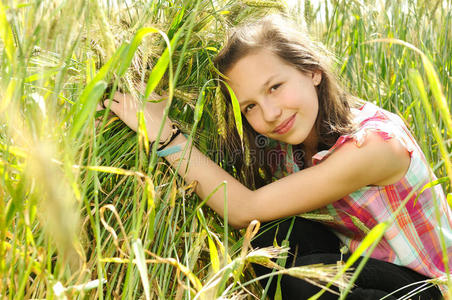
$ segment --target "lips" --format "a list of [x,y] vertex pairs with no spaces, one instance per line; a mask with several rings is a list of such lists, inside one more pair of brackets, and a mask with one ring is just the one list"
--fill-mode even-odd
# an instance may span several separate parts
[[295,114],[278,126],[273,130],[273,133],[280,134],[284,134],[288,132],[292,127],[294,123],[296,115],[297,114]]

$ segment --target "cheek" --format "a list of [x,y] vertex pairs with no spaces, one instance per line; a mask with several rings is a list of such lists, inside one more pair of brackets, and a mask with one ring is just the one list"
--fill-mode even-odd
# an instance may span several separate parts
[[318,99],[316,91],[313,88],[312,90],[304,91],[292,91],[292,93],[285,95],[287,100],[286,105],[291,108],[298,109],[296,108],[301,109],[307,111],[317,111],[318,109]]
[[312,95],[311,94],[311,99],[310,104],[314,112],[317,114],[319,107],[319,102],[317,94],[317,92],[314,88]]
[[284,105],[287,108],[296,109],[301,107],[299,106],[304,106],[303,104],[305,100],[306,96],[306,95],[299,90],[295,89],[285,89],[278,95],[279,97],[278,101]]
[[247,121],[255,131],[261,134],[264,134],[266,130],[265,125],[262,118],[259,113],[260,112],[256,112],[252,114],[248,114],[250,115],[246,117]]

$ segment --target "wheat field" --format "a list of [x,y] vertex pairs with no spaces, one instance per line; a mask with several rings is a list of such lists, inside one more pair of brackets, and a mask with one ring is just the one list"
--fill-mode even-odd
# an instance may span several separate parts
[[[280,263],[286,248],[251,249],[249,243],[258,224],[254,223],[246,230],[233,230],[193,193],[195,183],[185,182],[150,148],[142,120],[137,134],[106,110],[98,110],[98,101],[111,97],[114,90],[126,91],[140,98],[153,91],[169,94],[172,101],[167,114],[179,123],[198,148],[233,174],[217,150],[224,146],[223,135],[227,126],[236,126],[226,123],[217,81],[218,75],[212,61],[224,41],[228,29],[237,24],[272,13],[286,13],[317,40],[323,42],[336,57],[335,68],[343,83],[352,94],[400,115],[413,131],[438,178],[432,185],[441,184],[452,206],[452,123],[450,111],[452,106],[452,4],[450,0],[357,1],[199,0],[103,0],[1,0],[0,10],[0,299],[266,299],[266,292],[257,284],[250,262],[272,265],[278,272],[342,287],[344,300],[355,275],[337,266],[318,266],[284,270],[274,263],[273,257]],[[367,247],[380,237],[382,227],[376,227],[366,239]],[[451,291],[451,278],[441,278],[431,282],[448,284]]]

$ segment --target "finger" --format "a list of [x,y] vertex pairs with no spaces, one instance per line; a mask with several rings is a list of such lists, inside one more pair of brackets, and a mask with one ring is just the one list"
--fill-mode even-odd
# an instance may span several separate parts
[[119,92],[115,92],[112,98],[112,99],[117,101],[118,102],[125,101],[127,98],[127,94],[126,94]]
[[138,125],[137,116],[137,112],[139,108],[139,103],[134,97],[129,94],[123,94],[118,92],[113,95],[113,99],[109,104],[112,112],[114,113],[124,122],[132,129],[136,131]]
[[110,103],[119,103],[121,102],[117,99],[105,99],[103,102],[103,106],[106,107],[108,105],[110,105]]
[[101,102],[103,101],[99,102],[96,108],[96,111],[100,111],[105,109],[106,108],[103,102]]
[[[125,99],[125,94],[124,94],[117,92],[116,92],[113,97],[112,99],[105,99],[103,102],[104,107],[106,108],[110,108],[110,110],[116,113],[117,112],[118,104],[122,103],[121,102],[121,100]],[[123,100],[122,102],[124,102]]]
[[123,116],[127,118],[128,119],[132,118],[136,118],[136,113],[139,109],[139,103],[134,97],[129,94],[124,94],[122,93],[119,92],[115,93],[112,100],[110,104],[111,106],[111,110],[116,114],[123,120]]
[[105,99],[102,103],[103,108],[105,109],[110,108],[111,110],[111,107],[114,102],[113,103],[112,99]]

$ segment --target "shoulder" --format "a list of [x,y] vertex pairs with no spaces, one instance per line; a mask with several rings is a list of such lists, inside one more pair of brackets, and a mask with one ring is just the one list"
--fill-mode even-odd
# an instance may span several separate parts
[[348,140],[338,148],[331,155],[325,162],[329,161],[329,164],[336,164],[342,166],[344,179],[350,181],[355,181],[359,178],[363,185],[386,185],[395,183],[403,177],[408,169],[410,164],[410,155],[407,149],[396,139],[387,139],[378,132],[371,131],[366,133],[366,137],[359,144],[354,140]]

